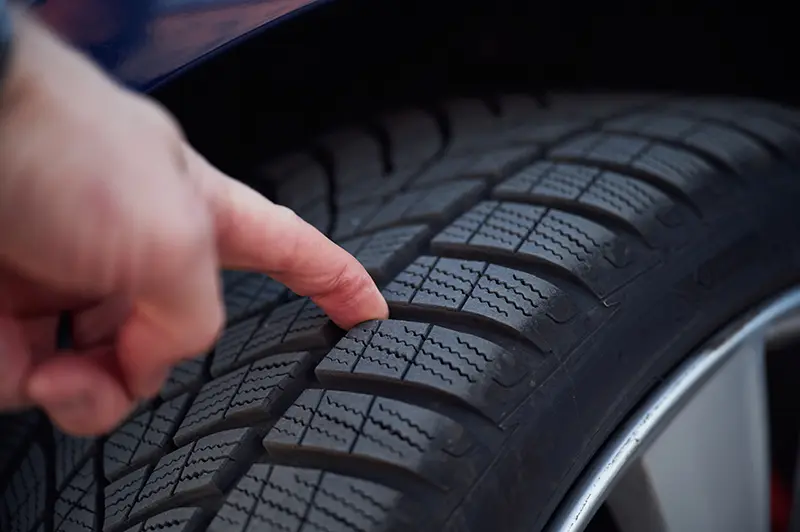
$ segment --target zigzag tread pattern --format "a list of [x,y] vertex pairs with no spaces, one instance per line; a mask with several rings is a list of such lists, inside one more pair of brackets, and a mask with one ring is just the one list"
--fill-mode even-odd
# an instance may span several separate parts
[[91,532],[100,516],[103,532],[208,532],[440,530],[468,513],[464,502],[502,453],[525,408],[546,409],[540,390],[551,379],[566,379],[562,364],[612,316],[615,297],[656,267],[716,210],[727,187],[744,186],[756,176],[767,180],[778,155],[789,164],[800,164],[800,120],[760,104],[638,98],[556,98],[551,109],[524,95],[509,95],[487,102],[470,97],[442,104],[437,115],[422,111],[387,115],[373,128],[357,128],[316,139],[312,148],[268,165],[257,176],[277,191],[277,197],[353,253],[379,285],[390,307],[390,319],[365,322],[341,332],[314,303],[258,272],[221,271],[227,324],[214,348],[174,367],[160,395],[101,440],[71,438],[55,432],[20,454],[20,442],[40,433],[23,425],[0,450],[0,468],[14,468],[1,486],[0,529],[11,532]]

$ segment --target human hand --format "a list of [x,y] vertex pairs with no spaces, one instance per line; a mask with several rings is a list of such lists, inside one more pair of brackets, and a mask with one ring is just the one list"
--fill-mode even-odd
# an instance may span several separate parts
[[[119,86],[32,20],[17,15],[15,51],[6,85],[0,99],[0,389],[0,411],[38,404],[61,429],[79,436],[108,432],[131,410],[137,400],[156,395],[172,364],[207,350],[216,339],[224,320],[219,283],[220,268],[263,271],[301,295],[308,295],[344,329],[366,320],[387,317],[387,304],[361,264],[289,210],[276,205],[215,169],[188,145],[173,120],[155,104]],[[66,309],[74,313],[74,348],[65,352],[55,352],[57,314]]]

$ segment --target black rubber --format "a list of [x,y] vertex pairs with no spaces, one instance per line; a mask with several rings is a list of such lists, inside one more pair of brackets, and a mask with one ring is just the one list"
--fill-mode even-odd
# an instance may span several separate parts
[[0,428],[0,529],[4,532],[223,532],[318,531],[322,532],[540,530],[596,450],[647,391],[703,340],[742,311],[800,280],[800,112],[768,103],[735,99],[685,99],[663,96],[553,96],[543,103],[521,94],[487,99],[458,99],[429,111],[416,110],[385,116],[364,127],[322,136],[304,151],[264,165],[257,183],[354,253],[378,281],[391,305],[391,319],[340,332],[313,304],[258,273],[224,273],[229,326],[213,352],[177,367],[160,395],[106,438],[83,440],[61,435],[37,412],[5,417]]

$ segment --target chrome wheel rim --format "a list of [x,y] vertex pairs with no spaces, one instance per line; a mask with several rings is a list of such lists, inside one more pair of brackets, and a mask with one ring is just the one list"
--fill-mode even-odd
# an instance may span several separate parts
[[702,532],[764,531],[769,529],[769,450],[765,364],[765,353],[768,345],[790,341],[800,330],[800,287],[789,291],[741,318],[718,334],[680,365],[642,404],[602,448],[567,495],[547,528],[547,532],[583,532],[602,505],[606,503],[620,532]]

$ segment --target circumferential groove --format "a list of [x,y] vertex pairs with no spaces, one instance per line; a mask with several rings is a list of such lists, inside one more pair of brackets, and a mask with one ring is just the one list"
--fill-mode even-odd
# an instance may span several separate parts
[[550,161],[577,164],[588,167],[612,172],[632,178],[640,180],[651,185],[670,197],[675,202],[684,206],[693,212],[698,218],[703,219],[703,214],[697,203],[683,191],[676,187],[666,182],[661,178],[644,171],[639,170],[627,165],[581,157],[549,155],[545,158]]

